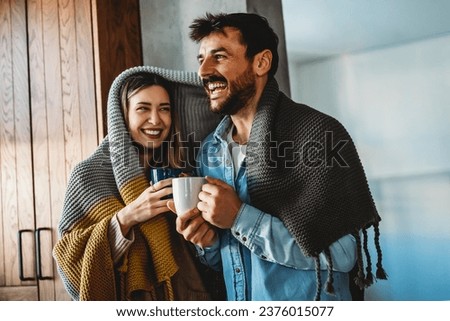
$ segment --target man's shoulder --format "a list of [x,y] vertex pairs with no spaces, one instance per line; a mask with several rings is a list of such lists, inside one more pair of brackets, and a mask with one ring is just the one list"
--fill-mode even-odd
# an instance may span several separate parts
[[286,94],[280,93],[280,99],[279,104],[280,112],[286,113],[287,115],[291,114],[307,117],[314,117],[319,119],[336,119],[331,116],[313,107],[303,103],[293,101],[293,100],[285,95]]
[[295,121],[302,120],[305,122],[310,122],[316,125],[325,126],[325,128],[330,127],[338,126],[339,127],[343,125],[334,117],[315,108],[305,104],[294,101],[285,95],[281,93],[279,104],[279,116],[286,120]]
[[326,132],[332,132],[342,137],[348,136],[348,133],[342,123],[334,117],[308,105],[301,103],[294,102],[294,101],[283,94],[280,96],[278,114],[277,118],[279,123],[291,128],[295,131],[307,136],[322,135]]

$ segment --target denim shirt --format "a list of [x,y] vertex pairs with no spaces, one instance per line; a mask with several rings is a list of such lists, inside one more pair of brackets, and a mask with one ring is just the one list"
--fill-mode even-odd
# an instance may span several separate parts
[[[236,175],[234,168],[232,156],[229,150],[226,137],[232,125],[231,120],[227,115],[213,132],[205,139],[199,152],[197,168],[199,176],[208,176],[220,179],[233,187],[243,202],[231,229],[219,230],[219,240],[210,247],[202,248],[197,246],[198,254],[202,262],[217,270],[223,270],[228,300],[314,300],[317,284],[314,259],[304,255],[292,236],[283,224],[281,220],[252,206],[248,193],[245,160]],[[329,246],[333,262],[335,295],[328,295],[322,289],[321,300],[351,300],[348,284],[348,273],[353,267],[356,261],[356,245],[354,237],[348,234]],[[327,261],[325,255],[321,252],[320,257],[322,270],[321,275],[323,285],[327,277]]]

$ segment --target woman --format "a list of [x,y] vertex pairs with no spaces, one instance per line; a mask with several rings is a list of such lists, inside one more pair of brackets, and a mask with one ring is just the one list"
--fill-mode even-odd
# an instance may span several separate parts
[[[180,77],[162,69],[149,67],[138,67],[126,71],[119,76],[112,85],[108,101],[108,135],[93,154],[74,168],[68,184],[62,216],[58,226],[60,238],[54,248],[54,255],[61,277],[68,292],[74,300],[199,300],[222,299],[214,295],[220,292],[215,288],[217,277],[213,272],[201,270],[201,265],[196,263],[191,247],[175,230],[173,214],[168,213],[167,200],[161,199],[171,194],[170,178],[153,184],[148,178],[150,169],[156,166],[167,166],[178,168],[185,166],[175,110],[171,96],[172,91],[180,91],[176,80]],[[167,74],[170,82],[158,74]]]

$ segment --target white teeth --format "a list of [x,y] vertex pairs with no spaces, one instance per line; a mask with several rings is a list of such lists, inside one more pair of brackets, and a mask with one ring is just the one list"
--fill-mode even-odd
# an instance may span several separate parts
[[151,135],[153,136],[158,135],[163,131],[159,130],[143,130],[145,134]]
[[224,83],[220,83],[214,82],[216,83],[208,83],[208,88],[210,91],[214,91],[214,90],[219,88],[222,89],[226,87],[226,84]]

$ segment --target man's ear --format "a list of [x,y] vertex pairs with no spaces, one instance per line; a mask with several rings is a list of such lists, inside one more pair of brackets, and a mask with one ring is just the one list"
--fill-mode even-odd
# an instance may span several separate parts
[[263,76],[267,74],[270,70],[272,61],[272,53],[270,50],[266,49],[262,51],[255,55],[254,60],[253,66],[255,71],[258,76]]

